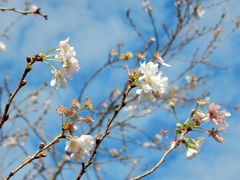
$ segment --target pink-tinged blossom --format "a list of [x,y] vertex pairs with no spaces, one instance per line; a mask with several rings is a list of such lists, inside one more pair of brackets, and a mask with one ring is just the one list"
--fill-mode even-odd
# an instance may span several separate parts
[[66,108],[65,107],[61,105],[62,106],[60,106],[56,109],[59,115],[64,115],[64,114],[66,110]]
[[225,131],[220,129],[218,130],[213,129],[208,131],[210,137],[211,135],[215,140],[216,141],[220,143],[223,143],[224,141],[223,137],[221,137],[219,133],[222,131]]
[[90,135],[81,135],[81,137],[77,137],[75,136],[70,139],[66,144],[65,151],[73,153],[71,155],[71,156],[74,160],[75,161],[81,160],[82,161],[84,160],[84,156],[90,153],[88,152],[93,148],[94,144],[94,141],[92,136]]
[[74,133],[72,132],[77,131],[77,126],[72,123],[63,123],[63,124],[62,128],[66,131],[69,131],[70,133]]
[[137,89],[136,94],[138,94],[141,99],[145,99],[150,102],[153,102],[158,97],[166,91],[167,81],[168,83],[168,79],[167,77],[163,77],[161,76],[162,72],[158,72],[158,64],[155,64],[152,62],[147,63],[147,65],[145,62],[141,64],[139,69],[140,73],[139,81],[140,87],[141,88]]
[[89,125],[94,122],[94,119],[89,115],[85,116],[87,117],[80,117],[76,120],[79,122],[85,122]]
[[225,116],[229,116],[232,115],[228,112],[224,110],[221,110],[220,112],[220,107],[219,105],[215,103],[211,103],[209,106],[209,107],[206,114],[207,114],[207,117],[203,120],[209,120],[209,119],[213,121],[216,125],[219,125],[223,127],[227,127],[228,125],[224,118]]
[[187,148],[186,156],[188,160],[190,160],[194,158],[199,152],[202,144],[204,140],[204,138],[198,138],[195,140],[193,140],[193,144],[191,144],[191,146]]
[[77,112],[72,109],[68,109],[66,108],[64,113],[65,117],[70,118],[72,119],[76,117],[77,113]]
[[72,100],[71,103],[71,107],[74,108],[75,108],[79,109],[80,107],[80,103],[76,100]]
[[52,70],[53,76],[52,81],[51,79],[50,85],[52,86],[56,89],[58,89],[60,83],[60,87],[63,89],[66,89],[67,87],[67,81],[61,69],[60,71],[58,70]]

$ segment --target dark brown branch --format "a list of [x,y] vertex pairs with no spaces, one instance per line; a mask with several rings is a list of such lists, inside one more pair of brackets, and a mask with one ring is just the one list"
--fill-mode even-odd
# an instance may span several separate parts
[[76,179],[79,180],[86,171],[86,170],[92,163],[92,161],[101,143],[110,132],[109,131],[111,125],[114,120],[120,111],[125,105],[125,101],[130,91],[134,86],[129,83],[124,92],[120,103],[118,106],[115,110],[112,116],[108,121],[104,131],[102,135],[96,139],[96,143],[87,161],[85,161],[87,162],[82,164],[82,168],[78,175]]
[[27,60],[28,62],[25,69],[23,74],[18,85],[13,94],[10,93],[9,96],[7,103],[5,106],[3,114],[0,120],[0,129],[1,129],[3,125],[9,118],[9,114],[8,112],[11,104],[14,98],[21,88],[26,85],[27,81],[25,79],[27,75],[31,70],[32,69],[32,65],[37,61],[42,61],[42,57],[38,56],[40,55],[36,55],[33,57],[27,57]]

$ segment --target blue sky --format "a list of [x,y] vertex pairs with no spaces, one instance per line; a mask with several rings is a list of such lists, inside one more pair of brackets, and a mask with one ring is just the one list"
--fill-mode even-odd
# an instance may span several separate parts
[[[70,0],[66,1],[54,0],[48,1],[44,0],[32,1],[42,8],[42,12],[46,12],[49,16],[49,20],[47,21],[40,17],[26,16],[11,29],[9,39],[5,39],[0,36],[0,41],[4,41],[7,46],[7,52],[0,55],[0,73],[2,78],[5,75],[10,76],[10,88],[14,88],[25,65],[25,56],[44,51],[56,47],[59,41],[64,39],[69,36],[71,44],[75,47],[81,68],[80,71],[69,84],[69,88],[65,91],[61,90],[56,92],[54,97],[51,98],[52,106],[50,117],[57,117],[53,110],[60,104],[66,104],[70,99],[77,98],[79,90],[87,76],[106,61],[108,57],[108,52],[115,47],[117,43],[124,43],[123,51],[131,51],[135,53],[141,49],[143,45],[131,28],[125,17],[125,12],[129,7],[132,11],[132,15],[139,27],[143,30],[145,37],[149,38],[153,36],[149,22],[149,20],[141,6],[142,0],[130,0],[126,1],[120,0]],[[185,157],[185,151],[183,147],[179,149],[171,155],[163,166],[152,175],[145,179],[162,179],[166,180],[177,179],[209,180],[215,178],[220,180],[229,179],[233,180],[239,179],[240,175],[239,169],[240,165],[240,148],[239,137],[240,133],[239,112],[231,111],[232,115],[229,119],[229,128],[225,134],[224,132],[225,144],[218,144],[208,138],[204,144],[200,154],[193,160],[187,161]],[[240,40],[240,34],[238,30],[237,32],[227,37],[225,41],[215,52],[210,58],[213,63],[220,66],[228,66],[228,70],[211,72],[207,84],[207,88],[209,88],[211,93],[210,97],[212,101],[230,105],[240,104],[239,87],[240,87],[239,72],[240,65],[239,61],[240,55],[239,50]],[[122,87],[127,75],[120,70],[103,72],[95,82],[89,87],[84,95],[91,97],[95,102],[99,101],[111,91],[110,87]],[[232,0],[209,12],[206,8],[206,13],[199,23],[200,26],[206,24],[210,25],[216,21],[216,17],[226,8],[227,14],[226,21],[223,27],[223,31],[226,32],[230,29],[234,17],[239,16],[239,0]],[[164,1],[152,0],[154,9],[153,13],[159,22],[164,22],[172,27],[176,22],[174,15],[173,17],[174,9],[173,0],[168,0]],[[44,65],[37,64],[31,73],[31,77],[28,84],[24,90],[29,92],[45,82],[49,82],[51,78],[51,74],[49,68]],[[158,132],[160,128],[164,126],[164,122],[155,121],[157,116],[170,115],[161,111],[148,118],[139,122],[140,126],[146,127],[152,133]],[[143,153],[145,161],[153,165],[161,156],[152,150],[142,150],[138,148],[136,154]],[[0,32],[12,21],[16,18],[16,14],[9,12],[4,13],[0,12]],[[181,71],[181,62],[177,60],[170,62],[173,68],[163,69],[170,79],[175,77],[177,72]],[[203,39],[195,43],[176,58],[183,59],[188,58],[193,47],[201,46],[207,39]],[[106,179],[121,179],[121,173],[125,170],[123,166],[116,167],[115,177],[107,175]],[[20,8],[25,8],[21,0],[10,1],[8,6],[12,6]],[[54,126],[50,126],[48,131],[58,133]],[[200,67],[190,72],[201,73],[202,69]],[[139,173],[143,165],[135,173]],[[1,7],[7,3],[0,3]],[[57,120],[51,123],[58,124]],[[106,85],[105,79],[107,79],[108,85]],[[35,148],[33,144],[33,152]]]

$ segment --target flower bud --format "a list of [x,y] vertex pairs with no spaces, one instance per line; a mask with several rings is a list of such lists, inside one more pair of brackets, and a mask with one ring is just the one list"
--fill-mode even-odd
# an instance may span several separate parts
[[27,82],[25,79],[21,82],[21,86],[25,86]]

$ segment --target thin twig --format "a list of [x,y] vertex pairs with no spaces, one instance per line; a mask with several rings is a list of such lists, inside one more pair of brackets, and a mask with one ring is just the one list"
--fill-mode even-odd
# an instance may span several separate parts
[[47,149],[58,142],[60,141],[58,140],[65,138],[64,132],[62,132],[57,136],[49,143],[45,146],[43,145],[45,144],[41,144],[38,150],[31,156],[26,158],[14,171],[10,172],[6,178],[4,179],[6,180],[10,179],[13,176],[20,170],[28,164],[32,162],[33,160],[41,158],[46,157],[46,154],[42,152],[46,150],[47,150]]
[[11,104],[14,98],[21,88],[26,85],[27,81],[26,82],[25,78],[30,71],[31,71],[32,67],[33,64],[37,61],[42,61],[42,57],[38,56],[40,55],[36,55],[33,57],[27,57],[27,60],[28,62],[20,80],[20,81],[13,94],[10,93],[9,96],[7,103],[5,106],[5,108],[3,114],[0,119],[0,129],[1,129],[3,125],[9,118],[9,114],[8,112]]
[[178,139],[177,141],[176,139],[175,141],[165,152],[162,157],[156,165],[149,170],[148,170],[144,173],[138,176],[131,178],[131,180],[138,180],[143,178],[149,175],[159,168],[165,161],[168,155],[179,145],[180,141],[178,141],[180,140],[185,136],[188,131],[185,131],[185,133],[184,131]]
[[106,136],[110,133],[109,130],[111,125],[113,121],[116,117],[120,111],[125,105],[125,101],[130,91],[134,86],[129,83],[126,88],[124,92],[120,103],[116,109],[115,110],[112,116],[108,121],[103,134],[102,136],[96,139],[96,143],[91,154],[86,162],[82,164],[82,168],[78,175],[76,179],[79,180],[86,171],[87,168],[92,164],[92,160],[97,152],[99,146]]
[[0,11],[12,11],[19,14],[25,15],[32,14],[41,16],[46,20],[48,19],[48,15],[47,14],[43,14],[42,15],[41,10],[42,9],[38,8],[35,10],[34,11],[30,10],[19,10],[15,8],[1,7],[0,6]]

